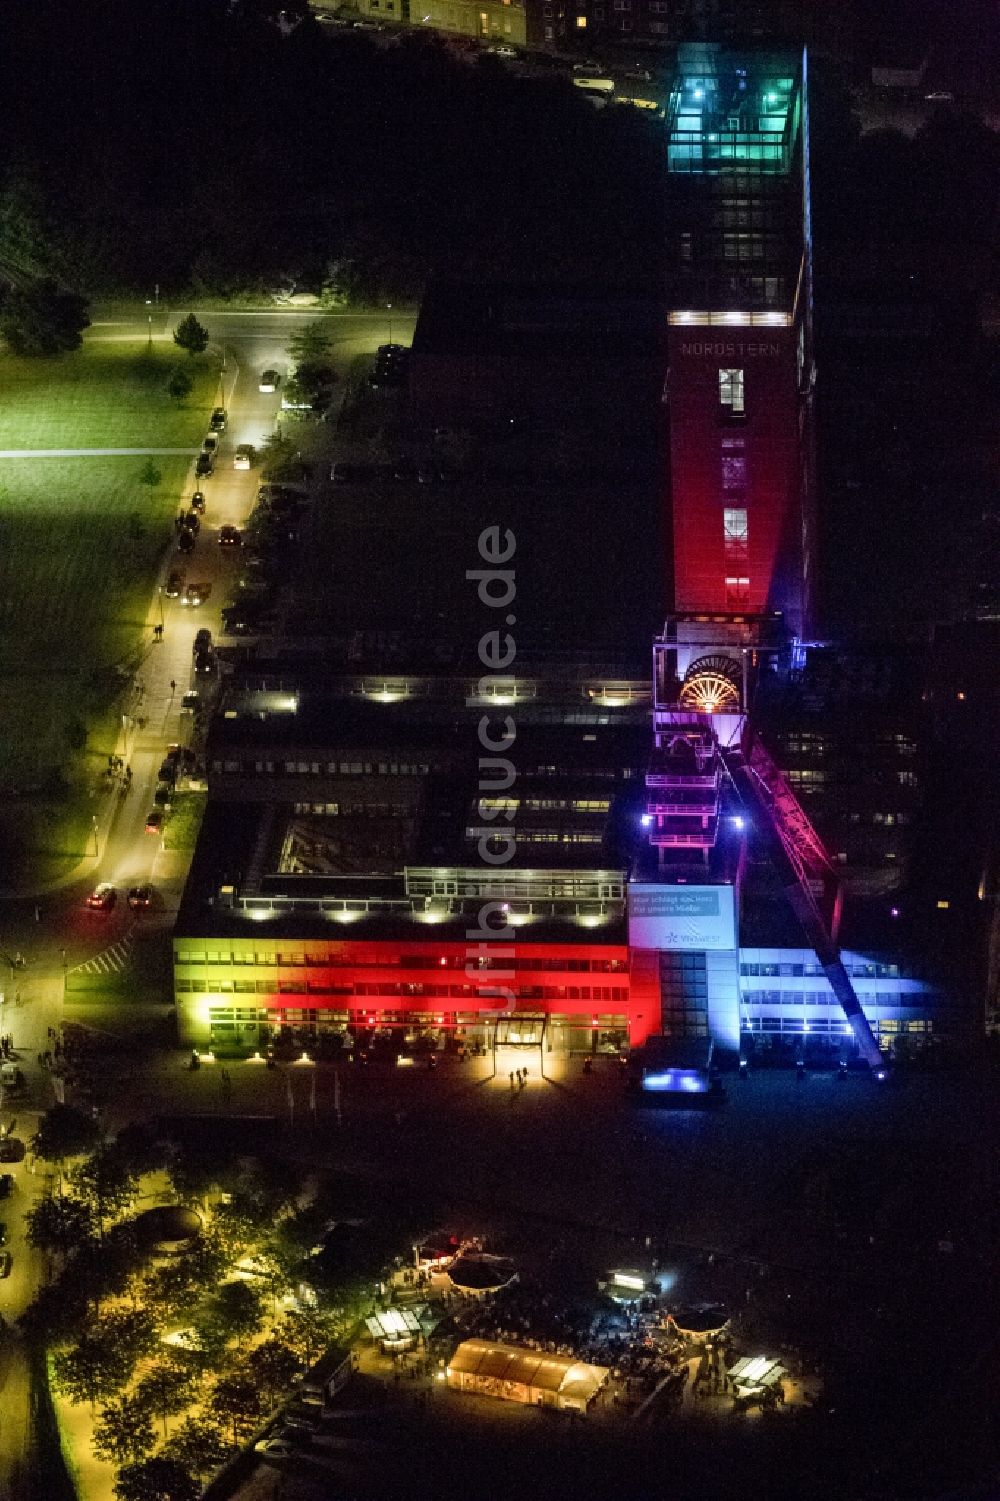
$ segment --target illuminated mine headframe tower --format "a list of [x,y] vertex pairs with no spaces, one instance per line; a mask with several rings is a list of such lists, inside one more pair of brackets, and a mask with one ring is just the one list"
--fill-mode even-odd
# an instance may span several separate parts
[[651,983],[656,965],[665,1027],[671,1014],[691,1019],[722,1047],[739,1046],[738,911],[748,827],[763,842],[868,1062],[880,1068],[882,1057],[838,955],[839,883],[820,840],[750,725],[755,682],[762,671],[787,669],[810,622],[813,548],[813,385],[806,56],[725,53],[713,45],[681,47],[667,117],[672,276],[669,292],[670,570],[674,608],[654,649],[654,749],[647,777],[648,860],[629,898],[634,971]]

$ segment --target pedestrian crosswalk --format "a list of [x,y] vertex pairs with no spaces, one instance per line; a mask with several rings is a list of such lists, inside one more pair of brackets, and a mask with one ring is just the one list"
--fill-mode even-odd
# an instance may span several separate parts
[[105,974],[120,973],[128,966],[133,945],[132,937],[128,936],[103,950],[99,954],[75,967],[78,974]]

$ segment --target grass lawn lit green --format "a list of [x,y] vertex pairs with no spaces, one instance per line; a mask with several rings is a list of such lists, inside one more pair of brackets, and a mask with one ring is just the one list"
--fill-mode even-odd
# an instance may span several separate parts
[[[124,341],[87,341],[81,350],[54,360],[27,360],[0,353],[0,449],[78,448],[83,447],[198,447],[204,435],[206,411],[212,405],[218,383],[218,373],[205,356],[193,359],[171,344]],[[174,402],[165,389],[173,369],[182,368],[194,381],[193,390],[181,405]]]
[[165,826],[163,838],[164,847],[169,850],[192,851],[196,844],[205,809],[206,799],[204,793],[179,793],[175,799]]
[[0,461],[0,669],[4,685],[5,733],[0,751],[0,774],[7,778],[62,763],[65,726],[76,713],[88,720],[100,712],[119,667],[127,670],[138,650],[140,633],[147,614],[156,565],[171,537],[171,523],[186,483],[187,465],[185,460],[157,460],[162,482],[154,489],[141,483],[139,457],[89,460]]
[[[95,776],[115,742],[121,689],[139,662],[157,565],[172,537],[171,525],[189,481],[189,461],[184,457],[154,459],[161,480],[154,488],[142,482],[143,457],[0,459],[0,701],[4,725],[0,741],[0,887],[29,878],[38,884],[57,877],[89,850]],[[206,361],[190,361],[181,352],[119,342],[90,344],[62,360],[26,361],[0,355],[0,448],[127,447],[196,447],[203,436],[216,378]],[[170,371],[178,364],[196,378],[195,389],[180,409],[165,390]]]

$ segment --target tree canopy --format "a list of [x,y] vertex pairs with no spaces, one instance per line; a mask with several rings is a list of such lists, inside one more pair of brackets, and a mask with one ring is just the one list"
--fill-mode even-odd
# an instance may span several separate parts
[[193,313],[189,313],[176,327],[173,334],[173,342],[192,356],[203,353],[207,347],[209,340],[208,330],[198,320]]
[[225,1462],[231,1452],[231,1445],[219,1430],[218,1424],[204,1417],[189,1417],[179,1424],[163,1446],[163,1457],[175,1459],[197,1476],[206,1477]]
[[32,1143],[33,1149],[38,1157],[60,1165],[69,1158],[88,1152],[98,1140],[99,1130],[92,1117],[74,1107],[63,1104],[56,1104],[49,1109],[41,1119]]
[[80,348],[83,332],[89,325],[86,298],[59,287],[54,279],[46,277],[10,288],[0,304],[0,332],[13,353],[30,357],[58,355]]
[[88,1240],[93,1232],[93,1217],[88,1206],[78,1199],[68,1196],[47,1196],[37,1201],[25,1216],[27,1240],[35,1247],[56,1256],[64,1257],[77,1250]]
[[116,1464],[125,1464],[142,1459],[154,1446],[155,1436],[148,1405],[136,1396],[124,1396],[105,1404],[94,1427],[93,1440],[94,1451],[99,1457]]
[[113,1488],[118,1501],[197,1501],[201,1488],[189,1470],[176,1459],[159,1456],[125,1465],[119,1471]]

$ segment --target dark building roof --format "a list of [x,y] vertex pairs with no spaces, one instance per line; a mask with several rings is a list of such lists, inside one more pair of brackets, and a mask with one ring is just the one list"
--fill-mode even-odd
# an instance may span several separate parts
[[555,359],[570,357],[629,358],[657,357],[662,348],[665,319],[663,296],[652,289],[463,282],[444,280],[433,282],[425,295],[412,344],[413,355],[520,357]]

